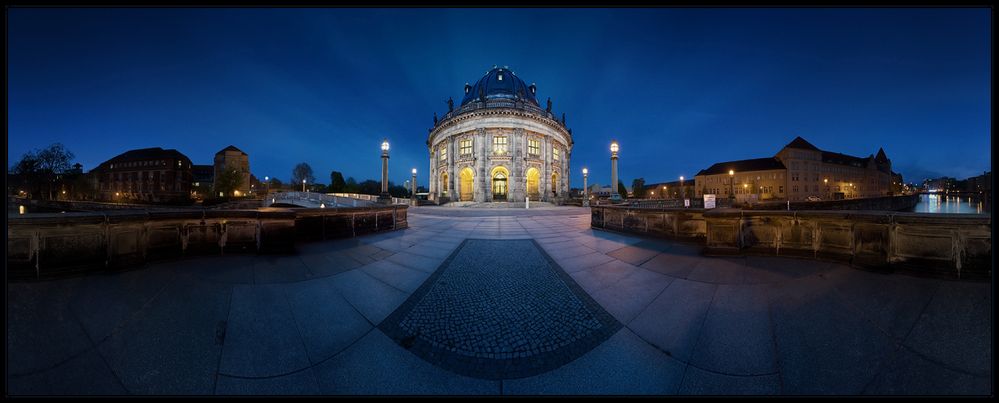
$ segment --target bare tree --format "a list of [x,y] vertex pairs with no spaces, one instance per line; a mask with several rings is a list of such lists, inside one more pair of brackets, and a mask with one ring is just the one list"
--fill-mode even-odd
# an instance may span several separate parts
[[315,184],[315,179],[313,175],[313,170],[308,164],[303,162],[296,165],[292,173],[292,182],[294,187],[302,183],[303,179],[308,183]]

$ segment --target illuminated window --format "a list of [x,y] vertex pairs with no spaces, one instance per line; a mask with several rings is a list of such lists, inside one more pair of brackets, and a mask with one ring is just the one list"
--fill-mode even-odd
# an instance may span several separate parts
[[462,139],[460,142],[460,155],[464,156],[468,156],[472,154],[472,139]]
[[536,139],[529,139],[528,142],[528,152],[530,155],[534,155],[536,156],[540,154],[540,141]]
[[446,162],[447,158],[447,146],[445,145],[446,146],[441,146],[439,149],[439,161],[442,162]]
[[507,136],[494,136],[493,139],[493,146],[494,153],[502,155],[507,153]]
[[553,160],[558,161],[559,159],[560,150],[557,148],[553,148],[552,151]]

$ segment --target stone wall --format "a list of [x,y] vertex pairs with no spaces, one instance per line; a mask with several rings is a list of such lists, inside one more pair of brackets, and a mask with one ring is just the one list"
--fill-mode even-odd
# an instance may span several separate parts
[[634,209],[610,206],[592,206],[591,227],[663,237],[703,240],[705,254],[747,254],[793,256],[842,261],[858,267],[959,279],[990,279],[992,274],[991,215],[909,213],[876,211],[755,211],[720,209],[706,211],[698,209]]
[[265,208],[256,210],[166,210],[8,215],[7,238],[7,274],[9,279],[33,279],[52,278],[81,272],[123,268],[141,264],[147,261],[203,254],[293,252],[296,239],[305,241],[347,237],[407,227],[407,205],[356,208],[292,209]]
[[704,209],[639,209],[620,206],[591,206],[591,227],[625,232],[644,234],[675,239],[704,239],[705,233]]

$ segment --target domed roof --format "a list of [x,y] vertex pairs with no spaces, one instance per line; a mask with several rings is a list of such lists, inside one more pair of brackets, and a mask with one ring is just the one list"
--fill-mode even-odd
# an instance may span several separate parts
[[536,89],[532,86],[527,85],[510,70],[506,67],[494,67],[488,72],[476,83],[470,86],[466,84],[465,91],[465,95],[461,103],[462,106],[468,103],[476,101],[483,97],[487,100],[502,99],[525,102],[539,106],[535,96]]

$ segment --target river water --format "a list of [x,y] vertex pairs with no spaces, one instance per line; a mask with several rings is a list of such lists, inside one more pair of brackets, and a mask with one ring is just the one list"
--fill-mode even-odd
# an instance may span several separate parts
[[920,213],[951,213],[974,214],[991,214],[990,206],[986,206],[980,198],[965,196],[949,196],[942,194],[921,194],[918,202],[914,208],[909,211]]

